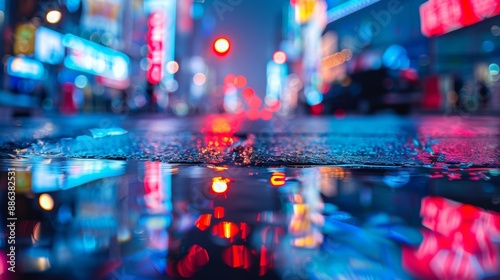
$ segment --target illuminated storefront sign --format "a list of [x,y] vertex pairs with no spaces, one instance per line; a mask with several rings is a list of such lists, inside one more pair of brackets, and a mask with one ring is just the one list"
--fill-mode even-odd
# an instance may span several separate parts
[[124,54],[81,38],[71,34],[66,34],[63,39],[63,45],[68,48],[68,54],[64,61],[65,66],[68,68],[119,81],[127,80],[129,76],[129,58]]
[[51,64],[58,64],[62,62],[64,58],[65,52],[64,45],[63,47],[62,42],[63,34],[44,27],[39,27],[36,32],[35,39],[35,58],[40,61]]
[[7,61],[7,71],[9,75],[23,78],[32,79],[41,79],[45,72],[43,65],[39,62],[35,60],[22,57],[10,57]]
[[148,32],[147,36],[148,40],[148,49],[149,49],[147,57],[148,58],[149,66],[147,73],[147,77],[148,81],[152,84],[156,84],[160,83],[163,77],[164,72],[163,67],[163,46],[164,28],[164,24],[165,16],[163,10],[158,10],[151,13],[148,22]]
[[484,19],[500,14],[500,0],[445,0],[441,1],[435,0],[430,0],[420,6],[421,30],[424,35],[429,37],[441,35],[466,26],[474,24]]
[[148,57],[150,65],[147,74],[148,81],[153,84],[157,84],[160,82],[166,83],[173,80],[173,74],[167,71],[164,71],[167,63],[174,60],[176,15],[176,0],[144,0],[144,10],[151,15],[148,22],[149,28],[147,37],[149,50]]

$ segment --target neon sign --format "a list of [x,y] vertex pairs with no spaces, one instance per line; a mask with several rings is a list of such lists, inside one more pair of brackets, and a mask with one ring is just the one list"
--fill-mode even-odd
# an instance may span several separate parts
[[149,62],[149,67],[147,73],[147,80],[152,84],[159,84],[163,77],[163,47],[164,27],[165,15],[163,10],[157,10],[152,12],[149,18],[148,23],[149,27],[147,35],[148,42],[148,47],[149,51],[147,55],[147,58]]
[[130,60],[125,54],[92,42],[71,34],[65,34],[63,40],[63,45],[68,48],[68,54],[64,61],[64,65],[68,68],[119,81],[127,80],[129,75],[129,68]]
[[43,65],[38,61],[22,57],[9,57],[7,64],[7,71],[9,75],[23,78],[32,79],[41,79],[45,72]]
[[381,1],[379,0],[350,0],[335,7],[327,11],[328,22],[332,22],[349,15],[362,9],[375,3]]
[[53,64],[58,64],[62,62],[64,57],[65,51],[62,42],[63,34],[44,27],[39,27],[36,32],[35,37],[35,55],[36,59],[42,62]]
[[430,0],[420,6],[421,30],[424,35],[429,37],[438,36],[479,22],[484,19],[500,14],[500,0]]
[[442,198],[430,196],[423,199],[421,205],[422,225],[429,229],[423,231],[423,240],[418,248],[403,247],[403,264],[407,270],[420,279],[478,279],[488,274],[498,271],[500,255],[493,240],[498,238],[500,233],[500,214],[489,212],[471,205],[463,204]]
[[152,84],[157,84],[161,82],[166,83],[173,80],[173,73],[164,70],[167,62],[174,61],[176,21],[176,5],[177,1],[173,0],[144,0],[144,10],[149,14],[148,25],[147,42],[149,51],[147,56],[149,63],[149,67],[147,71],[147,80]]

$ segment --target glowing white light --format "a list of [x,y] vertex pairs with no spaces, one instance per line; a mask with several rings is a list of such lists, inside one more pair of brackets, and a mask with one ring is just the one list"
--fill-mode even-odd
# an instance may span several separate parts
[[174,61],[171,61],[166,64],[166,68],[169,73],[173,74],[177,73],[179,69],[179,65],[178,62]]
[[54,201],[52,197],[48,194],[42,194],[39,198],[39,204],[41,208],[47,211],[49,211],[53,209],[54,205]]
[[61,19],[62,15],[60,11],[54,10],[52,10],[47,13],[46,18],[47,22],[53,24],[58,23]]
[[200,86],[204,85],[206,81],[206,77],[205,74],[201,73],[196,73],[193,78],[193,81],[196,85]]

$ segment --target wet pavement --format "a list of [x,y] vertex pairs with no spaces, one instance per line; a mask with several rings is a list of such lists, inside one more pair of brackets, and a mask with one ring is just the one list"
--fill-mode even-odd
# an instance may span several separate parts
[[[4,125],[1,130],[0,186],[8,195],[1,197],[4,208],[1,221],[0,272],[2,279],[357,279],[498,279],[500,275],[500,171],[499,118],[487,117],[454,118],[439,116],[414,118],[378,117],[273,119],[269,121],[251,121],[233,116],[213,116],[209,118],[178,119],[97,117],[66,119],[56,122],[51,119],[21,120],[13,125]],[[15,212],[8,206],[10,181],[15,181]],[[16,272],[7,271],[14,263]]]
[[[488,276],[500,276],[498,243],[500,239],[500,170],[474,168],[439,170],[420,168],[347,168],[336,166],[308,167],[232,167],[217,165],[179,165],[156,162],[80,159],[34,161],[22,159],[3,161],[2,184],[7,185],[6,167],[16,170],[16,224],[15,247],[16,273],[3,272],[12,279],[369,279],[475,279]],[[9,232],[4,230],[2,242],[2,266],[10,253],[6,242]]]
[[0,157],[26,157],[39,156],[53,158],[91,158],[149,160],[173,163],[222,163],[232,165],[327,164],[447,167],[464,166],[487,167],[500,167],[500,118],[492,117],[438,116],[407,118],[388,116],[351,117],[342,119],[330,117],[320,118],[275,118],[268,121],[251,121],[241,116],[217,116],[181,119],[169,118],[115,118],[95,117],[77,117],[60,120],[50,119],[39,119],[35,121],[18,120],[15,124],[2,126],[0,138]]

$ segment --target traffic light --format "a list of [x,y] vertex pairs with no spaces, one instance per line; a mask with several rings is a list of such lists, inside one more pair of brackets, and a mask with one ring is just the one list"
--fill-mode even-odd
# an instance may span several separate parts
[[220,56],[224,56],[225,55],[229,52],[230,48],[230,44],[229,40],[223,37],[220,37],[214,41],[213,48],[216,54]]

